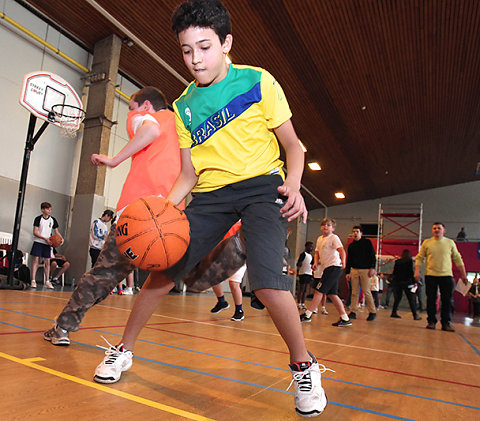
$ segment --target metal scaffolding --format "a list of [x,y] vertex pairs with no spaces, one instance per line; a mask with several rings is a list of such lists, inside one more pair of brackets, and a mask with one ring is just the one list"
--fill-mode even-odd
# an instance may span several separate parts
[[423,203],[417,204],[401,204],[383,205],[380,202],[378,213],[378,224],[376,254],[377,259],[376,268],[377,272],[382,272],[381,268],[400,257],[396,252],[398,248],[394,246],[415,247],[417,254],[421,245],[423,214]]

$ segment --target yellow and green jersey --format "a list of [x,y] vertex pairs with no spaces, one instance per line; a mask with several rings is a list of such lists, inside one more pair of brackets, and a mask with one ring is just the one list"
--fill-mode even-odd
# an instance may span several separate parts
[[230,184],[261,175],[279,173],[283,176],[283,163],[279,158],[280,154],[278,142],[272,130],[291,118],[291,112],[282,88],[269,72],[263,69],[250,66],[236,65],[231,64],[227,76],[217,84],[206,87],[197,87],[193,81],[174,103],[176,127],[179,138],[180,148],[190,148],[192,162],[199,180],[193,191],[198,192],[212,191]]

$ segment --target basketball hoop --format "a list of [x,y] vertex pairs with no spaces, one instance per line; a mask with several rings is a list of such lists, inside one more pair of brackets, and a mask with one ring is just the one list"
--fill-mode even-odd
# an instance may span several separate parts
[[78,107],[70,105],[64,104],[56,104],[51,107],[51,113],[49,113],[48,121],[56,122],[62,129],[61,134],[69,137],[74,138],[76,135],[81,123],[85,117],[85,111]]

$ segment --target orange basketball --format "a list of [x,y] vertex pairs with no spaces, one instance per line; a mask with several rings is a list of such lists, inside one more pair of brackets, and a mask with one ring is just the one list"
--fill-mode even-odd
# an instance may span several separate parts
[[55,248],[60,246],[61,245],[63,240],[62,236],[58,234],[55,234],[50,237],[49,236],[50,243],[51,241],[51,246]]
[[185,214],[169,201],[163,198],[150,196],[135,201],[128,205],[122,213],[117,223],[116,230],[116,243],[121,253],[131,260],[132,264],[139,268],[150,271],[156,271],[163,270],[172,266],[179,261],[184,254],[190,241],[189,230],[189,224]]

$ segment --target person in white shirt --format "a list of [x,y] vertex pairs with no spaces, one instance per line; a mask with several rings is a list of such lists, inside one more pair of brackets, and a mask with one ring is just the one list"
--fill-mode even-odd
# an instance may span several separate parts
[[299,287],[297,295],[297,299],[298,307],[302,309],[306,309],[305,304],[305,298],[308,286],[311,284],[313,277],[313,269],[312,271],[313,259],[312,253],[313,249],[313,242],[308,240],[305,244],[305,250],[300,255],[297,262],[297,272],[299,279]]
[[101,218],[96,219],[92,222],[90,230],[89,243],[89,253],[91,258],[92,266],[94,266],[103,247],[107,236],[110,229],[105,225],[113,219],[113,211],[107,209],[102,214]]
[[310,304],[305,313],[300,316],[301,322],[311,322],[311,317],[313,310],[317,308],[324,295],[328,296],[334,305],[340,316],[340,320],[331,325],[338,327],[350,326],[352,324],[346,312],[343,304],[341,300],[338,296],[338,282],[346,263],[346,254],[342,244],[338,236],[333,234],[336,224],[335,220],[330,218],[323,218],[321,225],[322,236],[317,239],[313,269],[315,270],[320,266],[321,276],[320,282],[317,286],[313,299]]
[[44,276],[45,280],[44,284],[45,288],[52,289],[54,288],[50,280],[50,259],[52,254],[52,250],[50,238],[53,234],[60,235],[58,228],[59,226],[57,220],[51,215],[52,209],[52,205],[48,202],[41,202],[41,209],[42,215],[37,216],[34,220],[33,227],[33,235],[34,239],[31,251],[32,260],[31,279],[31,288],[36,288],[37,286],[35,278],[39,263],[39,259],[43,257],[44,263]]

